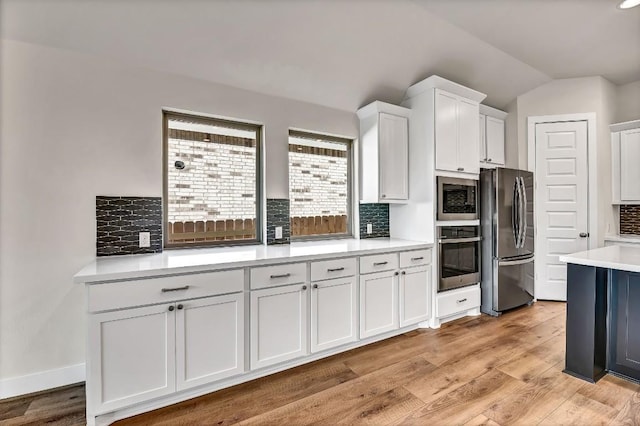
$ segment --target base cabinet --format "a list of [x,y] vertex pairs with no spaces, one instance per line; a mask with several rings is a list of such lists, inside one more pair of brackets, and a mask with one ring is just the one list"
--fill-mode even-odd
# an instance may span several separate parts
[[640,381],[640,334],[638,330],[640,326],[640,274],[620,271],[612,271],[613,280],[611,291],[611,324],[610,347],[611,353],[609,369]]
[[177,390],[179,391],[239,374],[244,373],[244,294],[231,295],[194,300],[178,303],[176,307],[176,364],[177,368],[176,375]]
[[175,308],[172,303],[154,306],[123,310],[92,315],[89,324],[89,332],[90,340],[88,350],[89,368],[88,397],[87,404],[93,407],[92,411],[99,414],[172,393],[176,390],[175,371]]
[[386,272],[375,273],[364,275],[360,277],[360,338],[365,338],[396,329],[399,327],[398,314],[398,277],[399,273],[396,271],[384,271]]
[[400,313],[399,326],[404,327],[428,320],[431,315],[431,266],[424,266],[422,267],[409,268],[401,271],[399,286],[399,301]]
[[339,279],[334,279],[322,282],[312,283],[311,304],[311,352],[315,353],[349,343],[357,340],[357,291],[356,278],[352,276]]
[[308,301],[308,284],[295,284],[286,286],[251,291],[251,368],[255,369],[268,366],[303,356],[308,354],[308,317],[307,313]]

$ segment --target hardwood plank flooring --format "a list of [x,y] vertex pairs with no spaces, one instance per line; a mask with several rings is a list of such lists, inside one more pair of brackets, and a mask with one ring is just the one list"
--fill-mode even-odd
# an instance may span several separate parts
[[[640,385],[607,375],[596,384],[589,384],[563,373],[565,334],[565,303],[538,302],[531,306],[509,312],[498,318],[484,316],[461,319],[444,325],[438,330],[419,330],[168,407],[117,422],[117,425],[340,425],[499,425],[640,425]],[[0,402],[0,425],[79,425],[85,422],[84,386],[77,385]]]

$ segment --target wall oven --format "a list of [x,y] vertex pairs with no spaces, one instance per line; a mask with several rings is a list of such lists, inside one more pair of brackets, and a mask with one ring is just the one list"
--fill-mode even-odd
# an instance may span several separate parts
[[481,239],[479,231],[479,226],[444,226],[438,228],[439,268],[439,274],[438,291],[440,292],[478,283],[481,279],[480,274],[480,243]]
[[438,202],[437,219],[441,221],[450,220],[472,220],[479,219],[478,188],[478,181],[469,179],[454,178],[439,176],[437,179]]

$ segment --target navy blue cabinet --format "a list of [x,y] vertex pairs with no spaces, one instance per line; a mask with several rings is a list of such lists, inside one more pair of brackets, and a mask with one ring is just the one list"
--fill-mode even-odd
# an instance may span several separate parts
[[640,381],[640,274],[615,270],[612,273],[612,281],[610,297],[611,306],[610,319],[609,362],[608,369]]

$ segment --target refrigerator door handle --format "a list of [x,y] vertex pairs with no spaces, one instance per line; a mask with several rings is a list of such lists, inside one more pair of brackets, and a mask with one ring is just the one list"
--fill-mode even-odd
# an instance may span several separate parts
[[512,266],[525,264],[530,263],[534,261],[534,257],[532,256],[530,257],[525,259],[511,260],[502,260],[498,262],[498,266]]
[[519,212],[519,208],[518,204],[519,200],[519,185],[517,177],[515,178],[513,190],[512,215],[512,230],[516,249],[519,247],[519,218],[518,216]]
[[524,248],[525,244],[525,241],[527,233],[527,215],[526,211],[527,201],[526,189],[524,179],[523,177],[520,177],[521,189],[522,201],[521,205],[522,223],[523,223],[522,230],[521,244],[520,248]]

